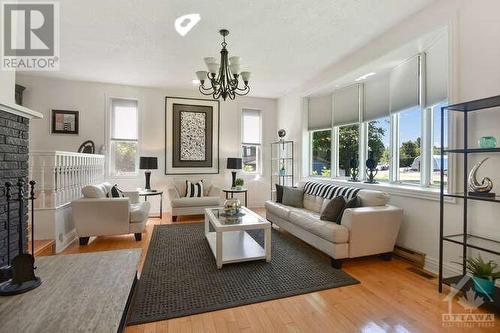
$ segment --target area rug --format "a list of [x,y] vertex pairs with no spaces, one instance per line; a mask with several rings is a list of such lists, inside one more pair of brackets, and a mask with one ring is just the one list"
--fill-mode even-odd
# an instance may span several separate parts
[[[214,257],[204,234],[204,227],[202,223],[163,225],[155,225],[141,275],[132,299],[127,321],[128,325],[138,324],[190,315],[264,301],[360,283],[343,271],[331,267],[329,258],[321,255],[308,246],[301,243],[274,230],[272,234],[272,260],[268,263],[264,260],[224,265],[222,269],[217,269]],[[248,232],[258,243],[263,244],[263,230]]]

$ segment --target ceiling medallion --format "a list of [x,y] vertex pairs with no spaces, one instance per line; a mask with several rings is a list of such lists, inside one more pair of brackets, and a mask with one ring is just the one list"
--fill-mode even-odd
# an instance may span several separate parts
[[[236,95],[247,95],[250,90],[248,83],[251,72],[247,71],[240,72],[240,57],[234,56],[228,58],[228,51],[226,48],[227,44],[225,38],[229,33],[227,29],[223,29],[218,32],[223,36],[222,48],[220,52],[220,65],[215,57],[207,57],[203,59],[209,71],[197,71],[196,76],[200,82],[199,91],[204,95],[212,95],[214,99],[219,99],[221,96],[224,101],[229,97],[231,100],[235,100]],[[208,77],[210,83],[210,87],[205,87],[204,84]],[[240,87],[240,81],[242,81],[242,87]]]

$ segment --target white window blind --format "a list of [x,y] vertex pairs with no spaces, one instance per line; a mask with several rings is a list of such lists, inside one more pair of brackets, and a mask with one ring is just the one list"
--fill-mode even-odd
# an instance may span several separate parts
[[334,126],[337,126],[355,123],[359,122],[359,96],[360,98],[359,84],[355,84],[338,90],[335,90],[333,96],[333,122]]
[[444,35],[435,42],[430,48],[425,51],[426,77],[426,107],[432,106],[442,101],[447,99],[448,81],[448,44],[447,35]]
[[308,100],[308,130],[314,130],[331,128],[332,124],[332,98],[331,93],[327,95],[310,97]]
[[416,56],[399,65],[391,71],[390,78],[390,109],[391,113],[396,113],[419,105],[419,56]]
[[117,177],[126,177],[138,175],[138,161],[139,149],[138,145],[139,135],[139,118],[138,101],[130,99],[111,98],[110,118],[109,153],[107,156],[110,176]]
[[111,140],[138,140],[138,109],[136,100],[112,99],[112,111],[111,120],[112,118],[111,127]]
[[247,144],[261,144],[261,114],[259,110],[243,109],[242,112],[242,143]]
[[389,94],[390,86],[389,73],[385,73],[377,76],[364,83],[364,110],[363,121],[370,121],[390,115],[390,103]]

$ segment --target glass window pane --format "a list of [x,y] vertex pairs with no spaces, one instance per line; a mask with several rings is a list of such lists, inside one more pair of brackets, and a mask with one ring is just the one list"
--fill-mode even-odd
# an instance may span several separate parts
[[[433,118],[433,156],[431,169],[432,171],[432,185],[440,185],[441,153],[441,107],[448,105],[447,101],[444,101],[434,106],[432,110]],[[445,112],[444,117],[444,149],[448,148],[448,112]],[[446,154],[444,157],[444,180],[445,184],[447,183],[448,169],[448,157]]]
[[242,142],[244,143],[261,144],[261,130],[260,111],[256,110],[243,110],[242,131]]
[[112,141],[111,146],[111,170],[113,170],[115,175],[122,175],[135,174],[137,171],[136,167],[137,155],[137,142],[125,141]]
[[330,177],[331,173],[331,156],[332,130],[324,130],[322,131],[316,131],[312,132],[311,136],[312,144],[312,151],[311,176],[317,176]]
[[113,128],[112,138],[117,139],[130,139],[134,140],[138,139],[138,127],[137,110],[137,106],[131,106],[113,105],[113,119],[112,130]]
[[377,172],[375,179],[379,181],[389,181],[390,150],[390,136],[389,132],[390,128],[390,117],[385,117],[369,122],[368,125],[368,157],[371,153],[377,162]]
[[258,172],[259,158],[259,150],[260,146],[252,145],[242,145],[242,151],[243,171],[246,172],[251,173]]
[[401,182],[416,184],[420,184],[421,174],[421,111],[419,107],[415,107],[399,113],[399,178]]
[[359,124],[350,125],[339,127],[339,177],[350,177],[350,160],[355,157],[359,154]]

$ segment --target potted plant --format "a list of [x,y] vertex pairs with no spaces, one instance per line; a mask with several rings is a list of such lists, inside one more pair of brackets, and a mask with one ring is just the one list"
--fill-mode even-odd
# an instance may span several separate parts
[[244,184],[244,180],[241,178],[237,178],[235,181],[236,189],[241,190]]
[[485,294],[491,296],[493,293],[495,285],[495,280],[500,278],[500,271],[494,272],[498,266],[495,262],[491,261],[485,262],[480,255],[476,258],[467,258],[466,263],[466,267],[469,272],[473,275],[472,278],[474,283],[474,287],[476,292],[481,294]]

